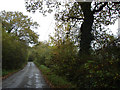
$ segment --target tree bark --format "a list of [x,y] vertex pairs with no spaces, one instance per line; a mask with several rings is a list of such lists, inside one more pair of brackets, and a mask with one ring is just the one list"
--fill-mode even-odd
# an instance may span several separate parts
[[89,55],[90,54],[91,42],[94,38],[93,37],[92,33],[91,35],[92,27],[94,20],[93,11],[91,11],[91,2],[81,2],[83,3],[79,2],[79,6],[80,5],[84,15],[84,21],[81,26],[80,31],[81,29],[81,34],[80,47],[79,45],[80,49],[79,53],[80,57],[82,55]]

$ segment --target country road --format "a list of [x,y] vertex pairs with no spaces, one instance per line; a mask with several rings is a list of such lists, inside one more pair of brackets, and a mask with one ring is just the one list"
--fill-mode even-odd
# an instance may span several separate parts
[[28,62],[28,63],[24,69],[14,74],[8,78],[2,81],[2,88],[49,88],[47,84],[43,78],[40,71],[39,70],[33,62]]

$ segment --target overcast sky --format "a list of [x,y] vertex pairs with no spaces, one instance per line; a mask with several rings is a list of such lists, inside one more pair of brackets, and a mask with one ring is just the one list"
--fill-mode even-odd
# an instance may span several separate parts
[[[40,27],[36,30],[34,31],[37,32],[40,36],[39,37],[39,41],[49,40],[48,39],[48,35],[54,31],[54,14],[53,13],[48,15],[46,16],[48,17],[44,17],[41,13],[37,12],[35,14],[27,12],[25,8],[25,6],[24,2],[25,4],[24,0],[1,0],[0,5],[0,11],[4,10],[7,11],[18,11],[23,12],[24,15],[29,15],[27,16],[32,17],[33,21],[35,21],[39,23],[40,25]],[[113,32],[116,36],[116,34],[118,27],[118,22],[116,22],[114,26],[110,26],[110,29],[114,31]]]

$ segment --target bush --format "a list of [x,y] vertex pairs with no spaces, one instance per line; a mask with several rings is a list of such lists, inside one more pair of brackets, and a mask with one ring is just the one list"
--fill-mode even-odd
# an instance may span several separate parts
[[28,58],[27,47],[25,44],[25,43],[19,41],[16,36],[12,36],[12,35],[7,33],[3,31],[2,47],[2,68],[5,70],[12,70],[21,68],[25,65],[23,64],[26,64]]
[[[77,82],[78,87],[93,88],[119,88],[120,82],[120,68],[119,63],[120,65],[119,51],[116,52],[116,50],[119,50],[120,48],[116,47],[113,47],[109,48],[105,48],[105,49],[100,51],[99,54],[93,56],[86,60],[85,60],[86,58],[83,59],[87,62],[85,62],[80,64],[79,68],[76,71],[75,78],[74,76],[74,81]],[[82,60],[81,58],[80,60]]]
[[53,72],[50,70],[51,69],[43,65],[40,65],[37,63],[36,62],[37,66],[39,66],[40,69],[45,76],[54,87],[55,88],[72,88],[76,86],[66,80],[65,78],[57,75]]

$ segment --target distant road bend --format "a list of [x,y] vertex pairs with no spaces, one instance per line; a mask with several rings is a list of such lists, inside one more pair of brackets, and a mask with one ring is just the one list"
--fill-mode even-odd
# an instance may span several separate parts
[[39,70],[35,65],[33,62],[28,62],[28,63],[24,69],[16,73],[4,80],[3,80],[2,84],[2,88],[49,88],[42,76],[40,71]]

